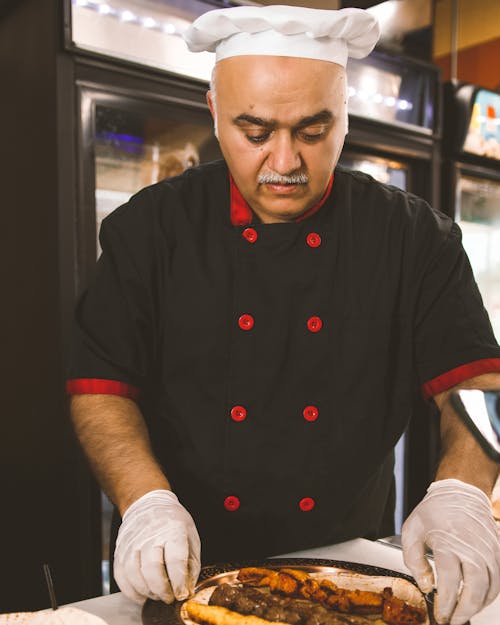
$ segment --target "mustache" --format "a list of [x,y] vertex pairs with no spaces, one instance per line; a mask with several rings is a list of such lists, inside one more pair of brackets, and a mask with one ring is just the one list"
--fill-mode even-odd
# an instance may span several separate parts
[[281,175],[274,173],[266,173],[258,175],[258,183],[261,184],[293,185],[302,184],[307,184],[309,181],[309,177],[304,173],[299,173],[287,175]]

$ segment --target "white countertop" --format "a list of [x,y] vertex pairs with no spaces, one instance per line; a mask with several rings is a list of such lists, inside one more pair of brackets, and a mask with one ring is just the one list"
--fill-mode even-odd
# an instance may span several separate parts
[[[288,557],[322,558],[369,564],[386,568],[408,574],[410,573],[403,562],[401,550],[376,542],[363,539],[356,539],[344,543],[298,552],[282,555]],[[120,593],[113,594],[79,602],[72,605],[102,618],[110,625],[141,625],[141,607],[128,599]],[[496,600],[471,620],[471,625],[500,625],[500,594]]]

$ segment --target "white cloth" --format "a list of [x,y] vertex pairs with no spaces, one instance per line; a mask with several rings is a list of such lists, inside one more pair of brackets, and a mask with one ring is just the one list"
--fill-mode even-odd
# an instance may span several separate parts
[[30,621],[29,619],[28,625],[106,625],[105,621],[99,617],[70,606],[66,606],[53,610],[48,610],[35,613]]
[[66,606],[54,610],[50,609],[36,612],[21,612],[4,614],[0,614],[0,625],[107,625],[106,621],[99,617],[74,607]]
[[370,53],[378,40],[380,33],[379,25],[375,17],[365,10],[352,8],[336,10],[326,10],[280,5],[263,7],[245,6],[209,11],[198,17],[184,33],[184,38],[190,50],[194,52],[208,51],[216,53],[216,62],[228,57],[243,55],[265,55],[309,58],[333,62],[346,67],[347,57],[362,58]]
[[189,513],[179,502],[175,494],[166,490],[157,490],[147,493],[132,504],[124,514],[117,538],[114,563],[114,576],[122,592],[131,599],[142,604],[146,598],[160,599],[167,603],[185,599],[193,592],[200,570],[200,540],[194,521]]
[[[483,608],[494,600],[500,590],[500,542],[489,499],[480,489],[455,479],[447,479],[431,483],[426,495],[405,521],[402,530],[402,543],[404,560],[422,591],[427,593],[437,586],[434,612],[437,622],[453,625],[462,625]],[[432,570],[425,556],[425,546],[432,549],[436,568],[437,584]]]

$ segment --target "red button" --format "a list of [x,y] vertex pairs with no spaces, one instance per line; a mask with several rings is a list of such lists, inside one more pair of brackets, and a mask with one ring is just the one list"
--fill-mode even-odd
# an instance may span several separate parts
[[314,406],[307,406],[303,411],[303,415],[305,420],[311,422],[315,421],[318,417],[319,413],[318,409]]
[[231,410],[231,418],[235,421],[239,422],[245,420],[247,416],[247,412],[245,408],[242,406],[234,406]]
[[302,511],[306,512],[312,510],[315,506],[315,500],[309,497],[304,497],[306,498],[301,499],[299,503],[299,506]]
[[310,331],[314,333],[318,332],[321,330],[322,326],[322,322],[321,318],[317,316],[312,316],[314,317],[309,318],[307,322],[307,326],[309,330]]
[[257,231],[253,228],[247,228],[242,232],[243,236],[249,243],[253,243],[257,240],[258,236],[258,235]]
[[225,498],[224,503],[224,507],[229,511],[236,511],[240,506],[240,500],[235,496],[229,496]]
[[312,232],[307,235],[306,239],[307,245],[311,247],[312,248],[316,248],[320,246],[322,241],[321,242],[321,237],[318,233]]
[[241,329],[247,331],[252,329],[254,325],[254,320],[252,316],[248,314],[243,314],[245,315],[241,315],[238,321],[238,324]]

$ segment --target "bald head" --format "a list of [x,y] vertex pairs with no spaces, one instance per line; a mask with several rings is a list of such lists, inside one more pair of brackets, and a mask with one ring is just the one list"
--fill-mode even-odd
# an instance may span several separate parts
[[[270,210],[273,215],[291,219],[321,197],[339,157],[346,130],[346,79],[344,67],[334,63],[304,58],[250,55],[226,58],[216,64],[212,79],[212,89],[208,94],[208,102],[216,123],[221,149],[240,190],[256,212]],[[258,182],[286,175],[292,176],[289,180],[301,180],[300,184],[271,186]]]

